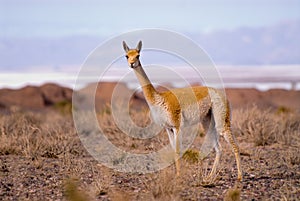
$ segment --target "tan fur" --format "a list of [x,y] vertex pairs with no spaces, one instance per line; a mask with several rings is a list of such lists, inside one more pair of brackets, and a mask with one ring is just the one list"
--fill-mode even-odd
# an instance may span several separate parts
[[[181,134],[180,130],[187,126],[193,125],[201,122],[206,130],[211,129],[208,133],[210,135],[214,135],[216,156],[212,169],[209,176],[210,177],[215,176],[221,153],[221,146],[218,140],[219,135],[223,136],[232,148],[235,155],[238,171],[238,180],[242,180],[242,173],[240,161],[239,148],[235,141],[231,131],[230,112],[229,102],[226,99],[224,95],[215,89],[207,87],[196,87],[173,89],[163,92],[159,92],[154,88],[142,67],[139,58],[139,53],[141,49],[141,43],[140,41],[136,49],[129,49],[125,42],[122,43],[125,51],[129,66],[134,69],[134,71],[142,87],[145,97],[150,109],[153,118],[155,122],[165,128],[169,137],[170,143],[176,154],[175,159],[175,163],[178,176],[179,174],[180,166],[179,162],[180,154],[180,142]],[[213,128],[208,127],[213,122]]]
[[127,53],[128,58],[128,62],[131,63],[132,63],[136,62],[137,58],[138,55],[139,57],[139,53],[135,50],[129,50]]

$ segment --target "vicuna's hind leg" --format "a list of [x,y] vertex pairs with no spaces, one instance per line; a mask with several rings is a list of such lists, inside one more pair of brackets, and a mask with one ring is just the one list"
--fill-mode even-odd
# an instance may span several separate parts
[[228,143],[232,149],[234,153],[236,161],[238,172],[238,180],[241,181],[242,181],[242,175],[241,162],[240,157],[239,148],[231,131],[230,127],[227,127],[229,128],[220,134],[223,135],[225,139]]
[[213,103],[212,109],[213,113],[213,118],[211,118],[215,120],[215,127],[217,131],[217,133],[225,137],[226,141],[228,142],[234,153],[236,161],[238,172],[238,180],[241,181],[242,179],[242,174],[241,163],[240,159],[239,148],[231,131],[231,127],[230,110],[229,102],[220,94],[216,93],[215,91],[211,91],[210,95],[211,95]]
[[218,164],[219,164],[222,152],[221,146],[219,142],[217,142],[214,148],[216,152],[216,154],[215,161],[214,161],[212,169],[209,175],[208,174],[208,179],[210,179],[214,177],[216,175],[217,171]]
[[241,181],[242,181],[242,175],[241,162],[240,157],[239,148],[233,135],[231,130],[231,126],[230,111],[229,103],[227,101],[226,106],[226,110],[224,111],[225,117],[222,121],[221,120],[223,126],[216,127],[218,128],[216,129],[220,128],[219,132],[225,139],[228,143],[232,149],[232,150],[234,153],[236,161],[238,172],[238,180]]

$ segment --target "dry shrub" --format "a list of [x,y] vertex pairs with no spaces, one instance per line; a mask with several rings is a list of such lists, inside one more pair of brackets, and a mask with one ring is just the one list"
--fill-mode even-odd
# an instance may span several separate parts
[[171,171],[167,169],[160,172],[157,178],[153,178],[153,180],[150,185],[151,194],[152,200],[178,200],[179,194],[178,196],[179,181],[176,180],[176,177],[172,169]]
[[182,157],[185,160],[190,163],[197,163],[199,161],[200,157],[199,151],[190,149],[189,149],[185,151]]
[[68,115],[72,114],[72,103],[71,101],[63,100],[65,101],[61,101],[54,104],[54,108],[62,114],[64,115]]
[[[26,155],[26,152],[28,152],[30,138],[35,138],[36,133],[40,131],[40,125],[41,123],[35,115],[29,114],[14,113],[8,116],[2,116],[0,122],[0,131],[1,136],[0,141],[1,141],[0,146],[0,154],[6,154],[4,155],[13,154],[22,154],[22,153]],[[36,145],[39,143],[35,143]]]
[[277,109],[276,113],[280,115],[281,114],[286,114],[292,112],[292,110],[291,109],[284,106],[279,106]]
[[83,150],[80,145],[80,141],[75,131],[71,117],[67,118],[55,113],[50,112],[46,114],[28,112],[24,113],[19,112],[2,116],[0,118],[0,155],[6,155],[11,154],[22,155],[35,158],[39,156],[51,158],[57,158],[67,152],[77,155],[82,154]]
[[289,113],[279,113],[275,112],[270,109],[262,110],[255,106],[245,110],[241,109],[233,112],[233,130],[239,134],[236,136],[242,136],[254,143],[258,146],[270,145],[276,143],[280,143],[286,145],[294,145],[296,146],[300,144],[300,121],[299,114]]

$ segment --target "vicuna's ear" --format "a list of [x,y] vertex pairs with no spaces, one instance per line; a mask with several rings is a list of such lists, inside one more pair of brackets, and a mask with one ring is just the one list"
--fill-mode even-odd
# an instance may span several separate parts
[[136,48],[137,51],[140,52],[142,47],[142,41],[139,41],[139,42]]
[[125,41],[123,41],[123,47],[126,53],[127,52],[129,51],[129,47],[127,45]]

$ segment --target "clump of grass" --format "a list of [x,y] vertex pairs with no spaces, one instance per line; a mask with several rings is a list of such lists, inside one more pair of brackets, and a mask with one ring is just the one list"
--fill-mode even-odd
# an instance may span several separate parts
[[67,100],[63,100],[65,101],[61,101],[54,104],[54,108],[60,112],[60,113],[65,115],[73,113],[72,112],[72,102]]
[[241,199],[241,189],[237,188],[238,187],[234,187],[229,189],[228,189],[224,197],[224,201],[240,201]]
[[284,106],[279,106],[277,109],[276,113],[280,115],[282,114],[286,114],[291,112],[291,109]]
[[99,109],[98,113],[101,115],[111,115],[112,113],[112,109],[110,104],[106,103],[101,109]]
[[199,151],[194,150],[190,149],[189,149],[185,151],[182,157],[185,160],[190,163],[196,163],[198,162],[200,158],[199,157]]
[[131,147],[133,149],[135,149],[139,146],[137,144],[133,143],[132,142]]
[[78,188],[78,181],[76,179],[72,178],[73,179],[68,179],[65,183],[65,195],[67,199],[67,200],[72,201],[85,201],[89,200],[87,195]]
[[177,182],[173,172],[172,173],[166,170],[165,170],[161,172],[157,178],[156,177],[152,183],[151,181],[151,192],[153,200],[178,200],[177,190],[178,186],[178,182]]

